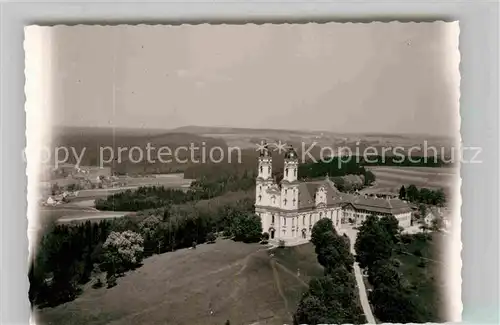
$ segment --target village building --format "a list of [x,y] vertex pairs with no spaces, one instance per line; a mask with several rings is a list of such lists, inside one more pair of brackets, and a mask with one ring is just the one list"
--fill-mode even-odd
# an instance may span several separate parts
[[412,209],[408,203],[398,199],[370,197],[366,195],[357,195],[340,192],[328,176],[321,180],[305,181],[298,181],[298,156],[293,148],[289,147],[285,155],[283,178],[278,185],[272,174],[273,169],[271,151],[266,146],[261,150],[258,160],[258,172],[256,182],[255,212],[261,219],[263,231],[269,233],[270,239],[274,241],[283,240],[285,244],[306,241],[310,240],[312,228],[316,222],[323,218],[329,218],[338,230],[346,223],[360,224],[370,215],[382,216],[391,215],[397,218],[400,227],[406,228],[411,226]]

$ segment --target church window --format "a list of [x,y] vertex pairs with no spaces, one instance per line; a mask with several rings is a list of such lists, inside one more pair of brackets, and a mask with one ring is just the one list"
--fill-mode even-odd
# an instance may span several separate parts
[[296,204],[296,200],[294,197],[293,202],[293,206],[297,205]]
[[273,204],[275,204],[275,196],[272,197],[273,201]]
[[287,199],[285,197],[284,202],[285,207],[287,203]]
[[264,172],[263,171],[263,166],[260,166],[260,173]]
[[283,217],[283,225],[286,226],[286,219],[287,218]]
[[273,213],[272,216],[271,223],[274,223],[275,221],[275,217]]
[[260,194],[258,197],[259,199],[259,203],[261,201],[262,197]]
[[262,191],[262,186],[259,186],[259,191]]
[[287,190],[286,188],[284,192],[285,194],[286,196],[287,194]]
[[294,176],[297,176],[297,171],[298,170],[294,169]]
[[321,220],[322,216],[322,212],[319,213],[319,217]]
[[303,225],[305,225],[305,216],[303,216]]
[[292,227],[294,227],[295,223],[295,221],[293,217],[292,219]]
[[309,215],[309,224],[312,224],[312,215]]
[[285,171],[286,176],[288,176],[288,168],[286,168]]
[[269,165],[268,169],[268,173],[271,173],[271,167]]

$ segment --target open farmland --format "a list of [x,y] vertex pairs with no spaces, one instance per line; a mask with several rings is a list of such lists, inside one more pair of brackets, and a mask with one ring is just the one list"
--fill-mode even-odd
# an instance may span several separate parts
[[[244,244],[226,240],[220,240],[214,244],[199,245],[196,249],[185,249],[174,252],[153,256],[145,260],[143,266],[118,279],[118,285],[110,289],[103,288],[97,289],[88,288],[74,301],[52,308],[42,309],[36,313],[37,324],[91,324],[95,325],[106,324],[112,325],[141,324],[185,324],[222,325],[229,319],[232,324],[280,324],[291,323],[293,313],[302,293],[307,289],[306,278],[297,275],[295,265],[300,265],[302,274],[313,275],[322,271],[315,259],[314,249],[310,247],[277,249],[274,253],[265,246],[254,244]],[[308,263],[301,263],[307,259]]]
[[449,196],[459,184],[459,168],[437,167],[433,168],[429,167],[395,167],[379,166],[377,167],[368,167],[368,169],[374,173],[376,177],[376,185],[373,186],[373,189],[380,189],[385,191],[389,191],[397,193],[402,185],[407,186],[413,184],[419,188],[424,187],[432,189],[437,189],[442,188]]

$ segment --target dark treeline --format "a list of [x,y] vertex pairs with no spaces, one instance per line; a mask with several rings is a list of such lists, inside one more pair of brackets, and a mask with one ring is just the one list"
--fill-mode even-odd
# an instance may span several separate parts
[[[141,213],[133,217],[125,217],[97,223],[88,222],[78,225],[58,225],[48,232],[41,241],[36,258],[30,269],[29,278],[31,284],[29,294],[31,303],[40,307],[54,306],[74,299],[81,292],[81,286],[92,280],[95,287],[103,286],[100,274],[106,274],[108,288],[116,284],[116,277],[123,275],[126,271],[140,266],[142,258],[155,254],[167,252],[182,248],[191,247],[201,243],[214,241],[217,233],[221,233],[238,241],[257,242],[261,239],[262,229],[260,219],[254,215],[253,198],[229,203],[213,199],[208,204],[200,205],[190,204],[174,205]],[[127,249],[129,253],[120,253]],[[135,243],[130,244],[132,238]]]
[[193,181],[190,188],[186,191],[168,188],[161,186],[141,187],[136,190],[129,190],[109,196],[105,199],[100,199],[95,201],[96,208],[100,210],[125,211],[138,211],[159,208],[175,204],[181,204],[192,201],[196,201],[208,199],[219,196],[228,192],[233,192],[241,190],[245,191],[254,189],[255,185],[255,178],[245,173],[240,177],[232,175],[226,176],[220,176],[216,178],[208,178],[204,177],[198,180]]
[[74,299],[80,291],[79,286],[89,281],[95,264],[101,262],[102,247],[111,230],[111,223],[105,221],[93,224],[89,221],[77,227],[71,226],[59,225],[50,230],[42,239],[34,261],[31,265],[29,273],[30,286],[29,295],[30,301],[34,304],[44,306],[53,306]]
[[[353,157],[347,161],[347,157],[333,157],[331,159],[308,163],[299,165],[298,174],[300,178],[311,179],[328,176],[333,177],[339,177],[349,175],[359,175],[363,177],[364,182],[364,186],[372,184],[375,180],[375,176],[372,172],[367,170]],[[342,190],[341,185],[343,184],[338,184],[340,190]]]
[[[437,307],[434,301],[436,297],[424,297],[419,294],[417,285],[405,277],[400,270],[401,262],[396,258],[398,251],[403,252],[408,243],[417,240],[430,240],[428,234],[401,235],[398,225],[398,221],[393,217],[378,218],[374,216],[369,216],[359,229],[355,245],[356,253],[356,259],[359,263],[360,267],[367,271],[369,283],[374,287],[368,296],[375,316],[383,323],[415,323],[436,322],[440,321],[435,311]],[[422,262],[421,268],[426,264]]]
[[446,202],[446,195],[442,189],[435,190],[424,188],[418,189],[415,185],[411,185],[406,188],[403,185],[400,189],[399,195],[399,199],[411,201],[410,202],[419,204],[419,203],[431,205],[443,206]]
[[294,317],[294,324],[364,324],[366,320],[359,302],[353,268],[354,258],[349,250],[350,244],[347,236],[341,236],[336,232],[330,219],[325,218],[317,222],[313,227],[311,241],[315,246],[318,261],[324,268],[324,276],[312,279],[309,284],[309,289],[302,297]]

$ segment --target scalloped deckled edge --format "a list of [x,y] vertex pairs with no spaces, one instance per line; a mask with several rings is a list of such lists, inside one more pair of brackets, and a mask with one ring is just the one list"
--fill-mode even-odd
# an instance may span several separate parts
[[[211,23],[207,22],[193,23],[188,22],[182,23],[183,22],[150,23],[137,23],[97,24],[87,23],[75,24],[61,24],[49,25],[35,24],[25,27],[25,31],[29,28],[47,28],[51,29],[56,28],[70,28],[74,27],[85,28],[114,28],[118,27],[123,28],[171,28],[196,27],[246,27],[250,26],[255,27],[267,27],[271,26],[276,27],[313,26],[338,25],[373,25],[404,24],[447,24],[458,23],[458,20],[449,20],[439,19],[432,21],[399,20],[395,19],[390,21],[385,22],[381,20],[365,21],[358,22],[354,21],[336,22],[338,21],[319,22],[285,22],[287,21],[273,23],[267,22],[257,22],[247,21],[237,22],[239,21],[217,22]],[[271,17],[270,19],[275,19],[278,17]]]
[[[49,29],[26,26],[24,30],[24,40],[23,44],[25,55],[25,98],[26,128],[25,132],[26,140],[26,145],[24,152],[26,163],[27,189],[27,209],[28,227],[27,231],[28,243],[28,256],[27,261],[30,267],[35,255],[37,238],[40,230],[40,209],[38,202],[40,169],[42,164],[40,148],[45,141],[50,141],[49,133],[51,122],[50,97],[52,93],[50,89],[50,70],[51,66],[50,55],[51,43],[50,45]],[[35,324],[33,309],[30,313],[30,324]],[[29,286],[29,278],[27,278]]]
[[[457,104],[458,137],[457,148],[462,145],[461,131],[460,98],[460,71],[461,65],[459,45],[460,27],[458,21],[454,20],[447,21],[443,19],[439,20],[421,22],[413,20],[370,21],[322,22],[295,22],[290,18],[291,22],[279,22],[275,23],[263,22],[231,22],[209,23],[205,22],[195,23],[149,24],[145,23],[127,24],[122,23],[112,24],[58,24],[50,26],[44,25],[31,25],[24,28],[25,36],[23,45],[25,53],[25,95],[26,129],[25,133],[27,145],[25,149],[27,185],[27,210],[28,225],[27,234],[29,246],[28,264],[33,257],[35,248],[33,244],[34,240],[33,233],[39,230],[39,209],[36,198],[39,190],[38,185],[39,180],[36,176],[36,171],[40,164],[40,157],[29,152],[32,147],[38,145],[34,142],[41,139],[37,136],[39,129],[32,129],[38,127],[48,127],[50,118],[46,118],[50,111],[41,109],[40,102],[47,104],[50,99],[43,101],[38,100],[38,96],[45,97],[36,86],[47,75],[38,71],[42,68],[35,62],[40,59],[41,49],[36,47],[36,41],[33,35],[28,37],[28,33],[34,34],[38,31],[42,34],[57,28],[79,27],[92,28],[158,28],[219,27],[258,27],[262,26],[287,27],[310,25],[324,25],[395,24],[457,24],[457,35],[450,35],[457,38],[457,46],[454,54],[458,59],[457,66],[458,76],[457,85],[458,89]],[[459,175],[454,197],[455,204],[451,211],[459,215],[454,217],[452,237],[457,237],[452,243],[449,239],[446,251],[458,250],[449,255],[457,254],[459,267],[452,266],[448,270],[458,273],[459,289],[462,284],[462,267],[461,216],[462,203],[461,194],[462,177]],[[456,308],[459,308],[460,319],[453,322],[460,322],[463,309],[463,304],[461,298],[461,289],[458,294],[446,294],[447,300],[454,299],[453,296],[458,297]],[[31,310],[30,324],[36,324],[34,315]],[[400,324],[398,323],[382,323],[386,324]],[[42,119],[38,116],[42,112]],[[47,122],[37,123],[44,120]],[[276,19],[280,17],[270,17]]]
[[[448,247],[445,250],[450,263],[448,269],[451,273],[452,283],[448,284],[447,301],[447,316],[451,318],[453,322],[461,322],[463,310],[462,293],[462,283],[463,285],[462,273],[463,265],[462,260],[463,246],[461,238],[462,210],[462,190],[461,161],[458,167],[459,171],[456,184],[454,191],[453,203],[451,209],[453,214],[451,236],[447,243]],[[452,22],[455,26],[454,34],[450,33],[446,36],[455,38],[456,47],[454,52],[449,56],[457,61],[453,63],[452,72],[456,74],[454,78],[456,95],[456,120],[458,132],[455,147],[462,151],[461,122],[460,104],[461,94],[461,64],[460,41],[460,25],[459,21]]]

